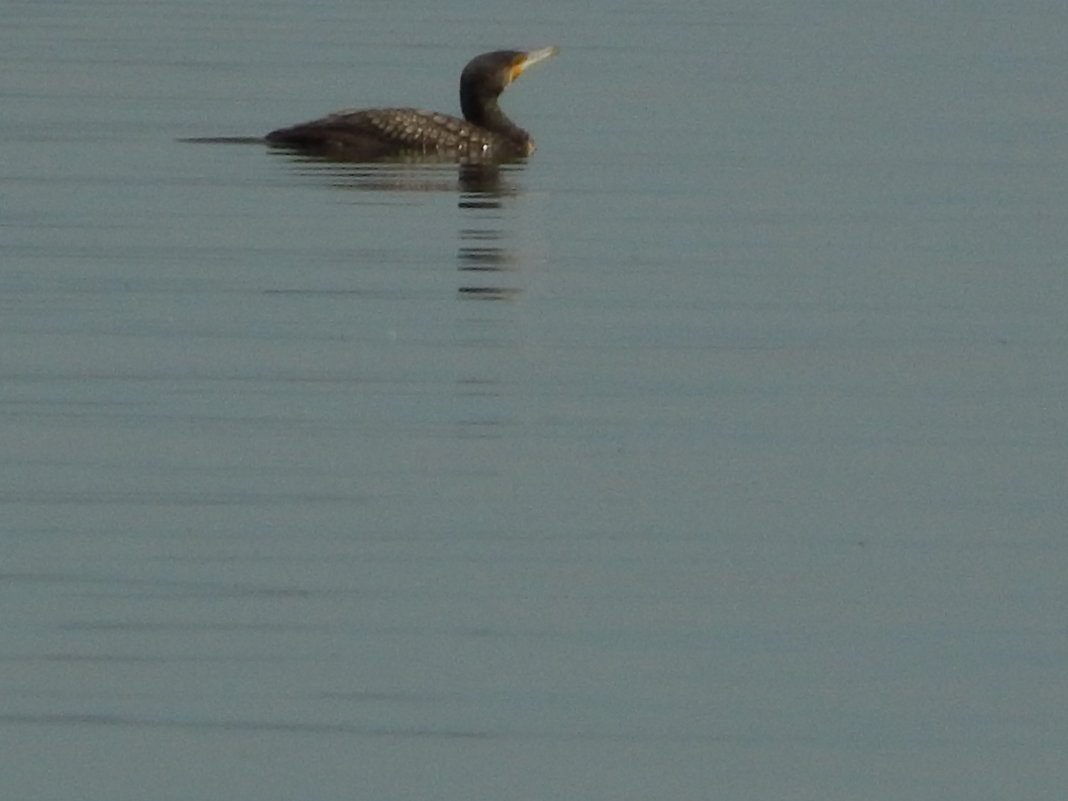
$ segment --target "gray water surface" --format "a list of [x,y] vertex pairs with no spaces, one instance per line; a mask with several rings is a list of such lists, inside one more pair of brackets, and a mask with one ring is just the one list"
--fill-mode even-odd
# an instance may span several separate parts
[[[1067,9],[1055,3],[736,4],[360,5],[331,0],[74,4],[8,1],[0,34],[4,113],[0,119],[0,776],[10,799],[423,799],[812,799],[1061,799],[1067,782],[1068,493],[1068,202]],[[480,50],[549,44],[562,52],[510,87],[502,103],[540,144],[530,162],[481,173],[444,165],[331,165],[249,145],[187,144],[182,137],[252,136],[344,107],[407,105],[455,113],[458,69]]]

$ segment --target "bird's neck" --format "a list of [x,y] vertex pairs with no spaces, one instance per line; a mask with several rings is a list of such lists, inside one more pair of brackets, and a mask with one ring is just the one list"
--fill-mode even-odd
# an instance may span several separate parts
[[499,135],[518,145],[525,145],[530,139],[529,134],[510,120],[500,108],[496,97],[473,97],[467,96],[461,98],[461,105],[464,117],[468,122]]

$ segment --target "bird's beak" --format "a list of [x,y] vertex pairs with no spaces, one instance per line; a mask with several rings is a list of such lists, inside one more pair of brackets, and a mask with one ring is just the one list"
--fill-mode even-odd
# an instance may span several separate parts
[[541,49],[529,51],[523,54],[512,67],[510,76],[510,80],[514,80],[528,68],[555,55],[559,52],[558,48],[554,46],[550,46]]

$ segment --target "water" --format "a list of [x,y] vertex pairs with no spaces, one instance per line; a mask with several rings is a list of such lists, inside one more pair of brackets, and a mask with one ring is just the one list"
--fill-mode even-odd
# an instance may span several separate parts
[[[5,84],[0,338],[0,592],[0,767],[11,798],[60,799],[754,799],[1057,799],[1066,785],[1065,636],[1068,295],[1064,10],[1058,4],[797,4],[435,7],[317,3],[7,3],[0,50]],[[453,112],[458,68],[482,49],[552,44],[563,51],[510,88],[503,104],[540,144],[532,160],[488,176],[445,167],[326,165],[246,146],[189,145],[181,136],[253,136],[342,107],[404,104]]]

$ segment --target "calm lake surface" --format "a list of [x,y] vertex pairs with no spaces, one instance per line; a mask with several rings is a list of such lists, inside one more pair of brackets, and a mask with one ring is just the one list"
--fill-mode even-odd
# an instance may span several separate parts
[[[198,2],[6,0],[0,43],[4,113],[0,119],[0,774],[9,799],[131,801],[410,799],[473,801],[1058,799],[1068,783],[1068,103],[1068,7],[1060,3],[848,3],[506,4],[352,3],[338,0]],[[539,142],[531,161],[486,174],[450,166],[342,165],[304,160],[255,145],[187,144],[181,137],[252,136],[345,107],[405,105],[455,113],[459,68],[484,49],[559,45],[562,53],[509,88],[502,104]]]

